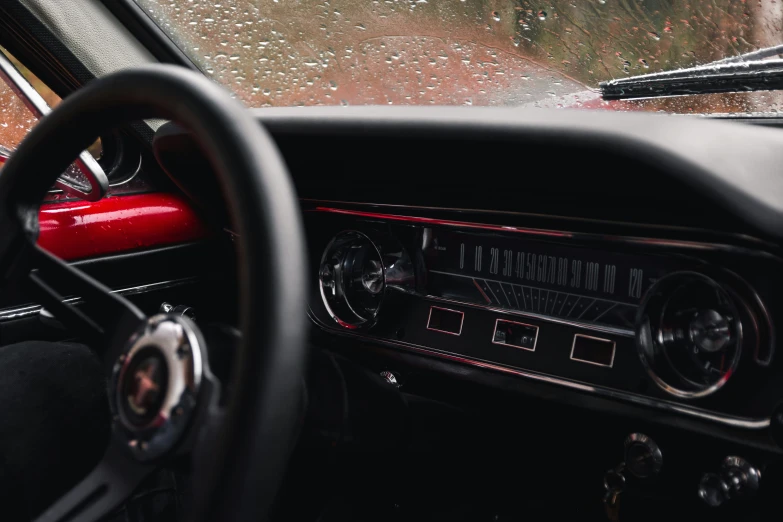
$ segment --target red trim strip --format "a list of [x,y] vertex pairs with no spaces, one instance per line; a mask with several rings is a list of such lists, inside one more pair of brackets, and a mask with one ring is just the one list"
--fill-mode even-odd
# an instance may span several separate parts
[[38,244],[63,259],[72,260],[193,241],[208,236],[208,230],[192,209],[184,197],[167,193],[152,193],[130,196],[110,197],[91,203],[83,201],[42,205],[39,213],[40,229]]
[[514,232],[553,237],[570,237],[573,235],[565,232],[558,232],[536,229],[523,228],[510,226],[488,225],[468,222],[447,220],[414,216],[407,216],[336,208],[319,206],[315,208],[315,211],[379,219],[435,225],[458,227],[473,229],[489,230],[507,232]]

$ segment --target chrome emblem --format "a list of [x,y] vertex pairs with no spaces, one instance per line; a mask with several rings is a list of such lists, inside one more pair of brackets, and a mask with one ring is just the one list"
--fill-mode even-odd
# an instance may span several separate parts
[[160,393],[160,385],[157,381],[160,370],[160,365],[157,360],[150,358],[139,365],[133,376],[127,400],[130,407],[136,414],[146,416],[151,409],[155,407]]

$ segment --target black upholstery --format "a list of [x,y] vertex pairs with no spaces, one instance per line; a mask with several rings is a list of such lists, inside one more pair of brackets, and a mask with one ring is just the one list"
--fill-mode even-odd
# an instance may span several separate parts
[[109,434],[109,417],[104,376],[102,364],[87,347],[79,344],[29,341],[0,348],[0,469],[0,503],[3,521],[29,520],[62,495],[76,482],[90,471],[103,454]]

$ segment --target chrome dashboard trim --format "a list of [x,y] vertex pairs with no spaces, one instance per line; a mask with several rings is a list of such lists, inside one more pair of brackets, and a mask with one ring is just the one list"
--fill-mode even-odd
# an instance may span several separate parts
[[[162,290],[180,286],[195,282],[198,279],[195,277],[185,278],[139,285],[113,290],[111,292],[122,296],[135,295],[158,290]],[[5,322],[34,316],[40,313],[44,309],[42,306],[33,304],[0,310],[0,322]],[[82,302],[81,297],[70,297],[62,300],[64,302],[73,304]]]
[[[455,336],[459,336],[461,335],[464,322],[464,312],[456,310],[450,309],[445,308],[437,306],[430,306],[426,328],[431,331],[442,333]],[[455,333],[450,331],[436,328],[430,326],[431,322],[433,308],[434,309],[460,314],[461,317],[459,331]]]
[[[55,186],[67,194],[89,201],[97,201],[103,198],[106,193],[109,184],[108,179],[103,169],[87,150],[81,152],[78,156],[55,181]],[[53,111],[46,101],[25,77],[21,73],[5,54],[0,53],[0,77],[14,93],[36,119],[41,119]],[[70,172],[80,172],[86,179],[88,186],[84,187],[75,182],[69,182],[64,175]],[[9,158],[6,154],[0,154],[2,164]],[[3,152],[11,152],[4,147]]]
[[694,418],[738,428],[759,430],[770,427],[770,419],[751,419],[714,413],[673,403],[601,387],[501,365],[479,359],[470,358],[402,341],[389,340],[368,335],[353,331],[341,331],[322,323],[308,306],[308,316],[317,327],[329,333],[384,345],[476,367],[513,375],[537,381],[590,393],[607,398],[621,400],[643,406],[651,407],[661,410],[683,414]]
[[[535,352],[537,344],[538,335],[540,330],[538,326],[529,324],[506,320],[507,319],[497,318],[493,330],[493,334],[490,343],[502,346],[506,346],[531,352]],[[498,326],[501,321],[505,323],[514,324],[521,326],[527,326],[525,327],[535,328],[536,332],[532,348],[528,348],[524,346],[503,342],[499,342],[495,340],[495,336],[498,330]]]
[[564,325],[626,337],[634,337],[635,334],[633,330],[580,322],[539,314],[538,313],[506,309],[466,302],[438,296],[428,295],[422,295],[424,299],[445,303],[456,304],[462,306],[490,311],[496,313],[535,319],[547,322]]
[[[677,248],[685,250],[699,250],[729,252],[758,257],[768,258],[783,263],[783,258],[764,250],[722,243],[634,236],[597,234],[586,232],[564,231],[541,228],[523,227],[482,223],[470,221],[454,220],[397,214],[390,214],[325,206],[321,206],[316,203],[314,208],[305,210],[305,212],[319,212],[381,220],[414,223],[421,225],[443,226],[445,227],[484,230],[506,233],[516,233],[524,235],[553,238],[578,240],[608,242],[652,248]],[[447,212],[455,210],[445,208],[441,209],[433,209]],[[747,240],[751,238],[745,236],[741,236]],[[362,205],[354,203],[350,205]]]
[[[464,214],[480,214],[510,217],[537,218],[568,222],[579,222],[595,224],[602,224],[650,230],[693,233],[693,232],[725,237],[740,241],[752,243],[772,249],[777,249],[776,245],[762,239],[745,234],[728,232],[722,232],[703,228],[669,225],[663,225],[634,222],[630,223],[603,219],[583,218],[571,216],[564,216],[501,210],[449,207],[435,207],[429,206],[357,202],[334,200],[322,200],[310,198],[300,198],[301,202],[314,206],[305,211],[314,211],[323,204],[334,206],[346,206],[379,208],[399,210],[414,210],[434,212],[446,212]],[[576,237],[593,236],[600,239],[611,241],[615,238],[621,239],[627,236],[615,235],[610,236],[581,232],[572,232]],[[712,241],[693,241],[692,243],[707,245],[718,244]]]
[[[578,334],[574,334],[570,356],[570,360],[587,364],[589,364],[601,367],[612,368],[616,352],[616,343],[615,341],[577,333]],[[612,345],[612,356],[609,364],[605,364],[585,359],[576,358],[574,354],[577,338],[581,338],[579,337],[609,343]]]
[[128,175],[122,179],[114,183],[110,183],[109,186],[110,189],[116,189],[133,181],[142,170],[143,157],[139,154],[138,162],[132,172]]
[[[735,319],[737,331],[736,341],[739,345],[728,370],[717,381],[705,388],[693,390],[684,390],[666,382],[656,371],[650,358],[637,341],[637,351],[640,361],[648,375],[661,390],[675,397],[690,399],[707,397],[721,389],[729,380],[735,371],[741,356],[744,333],[741,320]],[[661,278],[648,289],[639,308],[640,314],[649,303],[650,298],[655,292],[656,286],[667,280],[685,275],[691,277],[697,277],[703,280],[705,276],[697,272],[672,272]],[[640,326],[640,336],[651,333],[650,321],[642,322],[637,316],[637,322]],[[673,366],[667,353],[665,357],[674,373],[684,380],[688,380],[678,369]],[[665,342],[662,330],[657,330],[656,341],[661,344]],[[734,305],[732,315],[736,317],[740,316]],[[716,285],[713,280],[706,278],[711,284]]]

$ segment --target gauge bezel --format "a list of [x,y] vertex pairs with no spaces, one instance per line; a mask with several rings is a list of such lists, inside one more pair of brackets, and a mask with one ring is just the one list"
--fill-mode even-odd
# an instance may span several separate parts
[[[723,388],[737,369],[743,350],[744,335],[738,304],[733,292],[705,274],[694,271],[677,271],[666,275],[654,283],[644,295],[637,312],[636,321],[636,345],[639,358],[648,375],[659,388],[672,396],[684,399],[695,399],[708,396]],[[662,285],[668,283],[677,278],[690,278],[700,280],[714,287],[725,294],[733,313],[732,325],[736,332],[736,337],[734,355],[727,370],[723,373],[717,381],[706,387],[692,390],[683,389],[666,381],[653,366],[655,366],[648,358],[645,348],[642,343],[643,328],[650,328],[650,324],[645,324],[645,318],[649,318],[647,310],[651,300],[657,296]],[[691,381],[682,375],[679,369],[674,366],[664,349],[664,357],[671,366],[671,370],[681,379],[697,386],[699,385]],[[662,341],[651,331],[647,334],[655,350],[662,350]],[[660,315],[667,309],[668,301],[662,308]]]
[[[328,313],[334,321],[344,328],[351,329],[369,328],[376,323],[380,311],[383,307],[386,296],[387,289],[386,278],[386,267],[383,261],[383,257],[380,250],[374,241],[366,234],[354,229],[350,229],[341,231],[332,238],[324,250],[322,254],[318,269],[318,283],[321,299]],[[383,276],[383,287],[381,291],[380,302],[372,318],[367,319],[362,317],[356,313],[346,299],[346,304],[351,310],[358,321],[350,322],[340,316],[332,307],[324,292],[324,283],[322,273],[322,268],[327,258],[337,242],[345,240],[348,235],[360,236],[358,237],[366,241],[372,248],[380,264]]]

